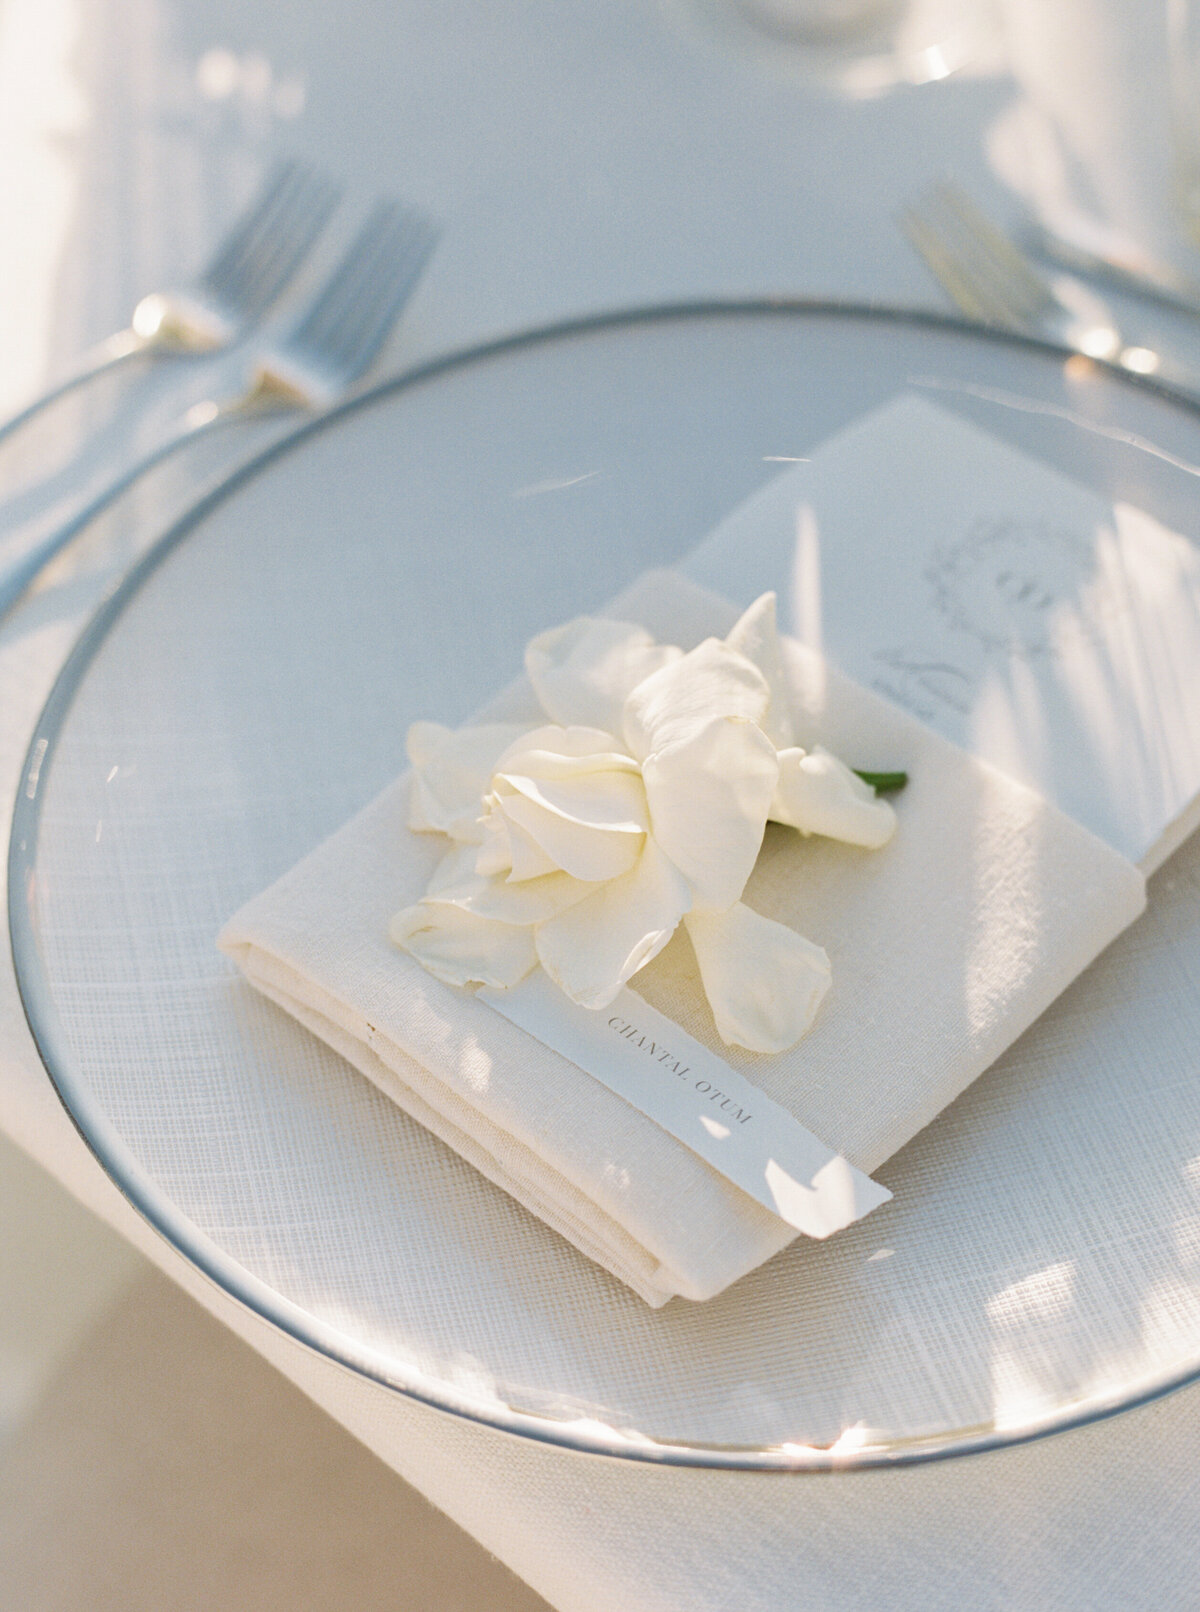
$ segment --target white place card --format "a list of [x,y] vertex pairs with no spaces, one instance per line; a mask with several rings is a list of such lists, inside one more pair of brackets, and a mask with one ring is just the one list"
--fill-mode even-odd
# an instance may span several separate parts
[[714,1167],[721,1175],[795,1229],[813,1238],[824,1238],[854,1222],[893,1195],[815,1137],[789,1113],[633,991],[625,988],[608,1008],[593,1011],[574,1004],[539,968],[510,990],[480,989],[477,998],[613,1091]]

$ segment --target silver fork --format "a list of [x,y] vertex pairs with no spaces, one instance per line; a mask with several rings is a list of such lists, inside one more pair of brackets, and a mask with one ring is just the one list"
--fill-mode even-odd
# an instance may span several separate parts
[[340,196],[340,186],[300,161],[284,160],[275,165],[260,190],[193,283],[182,290],[151,293],[138,303],[128,328],[107,338],[85,355],[73,372],[0,425],[1,441],[54,402],[99,375],[141,355],[210,355],[231,345],[266,312],[292,278],[326,224]]
[[1084,285],[1066,277],[1046,278],[1007,235],[989,220],[958,187],[944,180],[901,211],[899,219],[902,229],[935,278],[967,317],[1018,332],[1048,337],[1093,358],[1111,361],[1135,374],[1154,375],[1193,393],[1200,389],[1200,375],[1143,343],[1128,342],[1108,309]]
[[431,220],[392,201],[376,205],[326,284],[283,336],[252,355],[243,386],[235,393],[194,405],[158,447],[102,490],[85,507],[36,546],[0,580],[0,620],[12,609],[40,571],[145,472],[212,430],[255,415],[327,408],[369,368],[416,285],[438,237]]

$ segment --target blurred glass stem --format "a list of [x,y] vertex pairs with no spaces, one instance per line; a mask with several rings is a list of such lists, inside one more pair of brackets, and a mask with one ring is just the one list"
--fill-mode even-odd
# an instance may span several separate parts
[[771,32],[802,42],[823,44],[848,43],[896,21],[904,8],[904,0],[735,0],[736,6],[748,19]]
[[1200,0],[1165,0],[1168,28],[1173,180],[1176,202],[1190,236],[1200,243]]

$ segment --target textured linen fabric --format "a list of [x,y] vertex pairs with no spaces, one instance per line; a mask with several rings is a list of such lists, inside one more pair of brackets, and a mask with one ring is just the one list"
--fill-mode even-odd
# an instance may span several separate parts
[[[1012,91],[1005,80],[963,77],[916,92],[845,104],[749,73],[734,52],[674,49],[659,19],[703,8],[570,5],[549,12],[500,0],[319,9],[288,0],[257,15],[254,44],[272,59],[308,68],[317,115],[304,134],[313,154],[344,170],[370,146],[377,176],[456,218],[408,340],[427,350],[578,307],[774,285],[824,288],[901,302],[934,301],[929,279],[890,223],[896,189],[918,190],[938,173],[949,147],[989,206],[1003,200],[982,159],[978,135]],[[182,1287],[549,1597],[562,1612],[772,1612],[801,1607],[1042,1612],[1185,1608],[1196,1603],[1200,1389],[1086,1430],[979,1458],[911,1469],[803,1479],[664,1470],[568,1455],[440,1414],[352,1376],[287,1338],[216,1289],[154,1234],[104,1175],[58,1102],[32,1046],[8,961],[0,969],[0,1102],[5,1130]],[[162,163],[162,86],[187,77],[141,5],[84,0],[80,21],[106,44],[105,71],[85,78],[89,101],[121,136],[100,140],[94,122],[73,137],[48,127],[57,173],[69,144],[86,153],[83,224],[65,261],[88,298],[85,338],[100,339],[126,311],[124,294],[159,282],[134,257],[139,243],[172,246],[171,270],[186,271],[184,235],[145,203],[147,163]],[[28,605],[0,639],[0,812],[7,816],[30,729],[61,657],[102,589],[102,575]],[[1165,941],[1147,942],[1138,925],[1106,959],[1113,1010],[1157,980],[1164,994],[1127,1032],[1141,1052],[1113,1085],[1113,1109],[1135,1130],[1138,1086],[1148,1067],[1178,1087],[1192,1077],[1192,1059],[1174,1029],[1196,983]],[[72,299],[48,265],[42,282],[62,299],[54,331],[60,353],[80,346]],[[207,48],[213,31],[195,0],[183,0],[172,19]],[[1096,1248],[1109,1249],[1121,1228],[1096,1210]],[[1146,8],[1128,7],[1126,39],[1136,46]],[[10,232],[10,256],[27,258],[25,230]],[[1045,1057],[1078,1043],[1074,1021]],[[62,56],[62,72],[81,73],[79,49]],[[180,193],[176,159],[160,195]],[[1180,322],[1174,338],[1189,352],[1194,335]],[[613,194],[630,222],[613,229]],[[1115,1057],[1125,1043],[1118,1025],[1108,1042]]]
[[80,1337],[13,1439],[0,1447],[0,1604],[9,1612],[344,1612],[546,1612],[548,1605],[311,1402],[267,1362],[154,1269],[140,1263],[141,1273],[126,1294]]
[[[866,769],[904,766],[911,778],[892,844],[875,854],[772,826],[746,893],[750,905],[825,946],[834,964],[834,988],[810,1034],[784,1054],[764,1059],[723,1044],[716,1034],[687,943],[681,935],[632,982],[647,1000],[742,1072],[818,1137],[868,1173],[903,1146],[1002,1053],[1144,907],[1144,879],[1135,867],[1045,800],[958,749],[790,640],[784,658],[802,745],[819,741]],[[715,1295],[793,1240],[794,1232],[630,1105],[475,998],[439,983],[387,940],[388,916],[422,894],[442,845],[407,830],[407,775],[231,919],[219,939],[255,987],[298,1019],[495,1182],[651,1303]],[[732,625],[734,608],[672,572],[649,572],[608,610],[686,648]],[[484,714],[492,718],[528,711],[529,691],[518,683]]]

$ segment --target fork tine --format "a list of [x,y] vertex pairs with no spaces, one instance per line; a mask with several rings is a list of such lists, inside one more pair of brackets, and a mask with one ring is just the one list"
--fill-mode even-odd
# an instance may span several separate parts
[[433,245],[433,234],[422,221],[401,213],[389,220],[378,236],[369,263],[364,262],[359,291],[355,298],[352,316],[344,318],[334,334],[340,363],[348,373],[360,374],[378,347],[415,282]]
[[334,369],[345,384],[357,379],[373,359],[410,294],[436,242],[437,230],[425,216],[391,202],[382,202],[372,211],[326,286],[291,336],[288,346],[325,369]]
[[287,230],[295,207],[305,188],[302,177],[293,169],[276,193],[273,205],[260,214],[252,229],[245,234],[236,253],[231,252],[222,263],[219,273],[210,277],[231,295],[236,288],[239,294],[256,261],[271,250],[276,239]]
[[341,187],[325,176],[310,170],[305,172],[284,199],[285,204],[273,227],[254,243],[244,270],[242,305],[258,315],[272,302],[295,273],[340,201]]
[[1051,288],[1008,237],[978,209],[966,193],[949,181],[943,181],[939,188],[946,205],[963,226],[1011,280],[1014,288],[1019,288],[1033,306],[1044,306],[1052,300]]
[[212,257],[198,277],[202,284],[221,283],[234,271],[244,255],[250,240],[277,207],[282,196],[294,180],[298,165],[293,159],[279,159],[272,165],[252,202],[245,208],[216,249]]
[[909,239],[963,311],[976,318],[1015,329],[1027,329],[1056,306],[1051,288],[1024,262],[1016,248],[950,183],[945,181],[903,212],[901,221]]
[[330,345],[345,319],[349,317],[363,290],[370,284],[383,238],[396,204],[386,201],[377,204],[359,230],[334,272],[296,331],[293,339],[317,352]]
[[372,314],[368,313],[361,322],[358,345],[348,361],[347,380],[354,380],[366,370],[386,340],[401,311],[409,299],[435,246],[437,233],[430,228],[419,233],[411,232],[395,254],[390,274],[384,281],[384,293],[378,300]]
[[335,207],[340,193],[333,183],[319,176],[310,176],[307,181],[286,198],[286,205],[275,226],[250,254],[243,275],[240,296],[241,306],[254,314],[260,313],[272,302],[295,272]]
[[340,192],[334,182],[303,163],[286,159],[275,166],[256,199],[201,276],[201,282],[218,301],[250,318],[258,315],[273,301],[293,274],[330,217]]
[[941,192],[942,232],[952,241],[964,271],[991,288],[992,293],[1010,312],[1011,318],[1018,322],[1034,323],[1054,308],[1055,300],[1050,286],[1023,259],[1020,253],[989,220],[982,215],[965,196],[946,185]]
[[985,246],[964,226],[961,219],[947,212],[944,207],[933,214],[932,228],[936,230],[947,254],[952,257],[960,278],[969,281],[979,297],[993,309],[993,321],[1011,327],[1020,327],[1029,316],[1031,311],[1026,297],[1019,293],[1010,279],[988,253]]
[[923,217],[912,208],[904,208],[899,219],[904,233],[938,282],[944,286],[960,309],[970,317],[989,324],[1008,323],[995,303],[980,296],[976,287],[959,272],[956,259],[947,251],[937,231],[926,223]]
[[273,165],[256,196],[239,218],[199,277],[200,283],[215,291],[226,292],[240,274],[249,254],[266,229],[271,229],[280,212],[288,203],[289,194],[294,192],[298,174],[298,165],[294,160],[283,159]]

